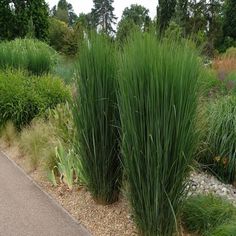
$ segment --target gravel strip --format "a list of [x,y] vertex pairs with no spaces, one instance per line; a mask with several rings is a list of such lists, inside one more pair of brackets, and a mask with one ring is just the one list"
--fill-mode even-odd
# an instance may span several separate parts
[[205,172],[192,172],[190,178],[190,182],[189,186],[190,188],[189,196],[193,194],[193,195],[200,194],[207,194],[211,193],[227,199],[235,205],[236,205],[236,189],[233,185],[221,183],[217,178],[210,174]]

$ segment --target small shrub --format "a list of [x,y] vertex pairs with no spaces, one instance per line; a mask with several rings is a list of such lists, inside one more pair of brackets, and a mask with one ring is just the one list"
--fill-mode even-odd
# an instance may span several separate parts
[[0,134],[0,138],[1,137],[3,141],[5,141],[8,145],[12,145],[16,140],[18,136],[17,130],[16,129],[13,123],[9,121],[2,127]]
[[103,204],[109,204],[117,200],[120,185],[119,180],[121,176],[121,166],[119,156],[119,144],[117,122],[118,111],[116,106],[117,102],[116,95],[116,91],[117,87],[115,78],[116,74],[115,57],[115,52],[110,42],[103,35],[93,35],[89,41],[85,41],[80,53],[78,69],[78,75],[76,83],[77,89],[77,95],[75,95],[74,110],[74,118],[78,136],[77,148],[86,180],[87,186],[92,195],[97,202]]
[[142,235],[172,235],[177,228],[177,222],[182,203],[184,197],[183,193],[185,189],[185,179],[188,174],[189,166],[192,162],[196,139],[195,128],[195,119],[197,100],[197,84],[199,73],[199,63],[198,58],[194,51],[183,45],[168,41],[158,42],[155,36],[147,34],[143,35],[136,34],[125,48],[121,58],[119,81],[119,107],[121,119],[122,135],[122,151],[126,173],[129,185],[130,199],[134,214],[134,218],[139,230]]
[[34,39],[18,39],[8,42],[4,42],[0,43],[0,69],[4,69],[11,68],[28,70],[30,72],[34,74],[39,75],[50,72],[55,64],[56,62],[56,54],[54,50],[50,48],[47,44]]
[[215,97],[226,94],[227,92],[227,90],[224,81],[219,80],[218,75],[217,77],[217,72],[214,70],[206,68],[202,68],[200,76],[199,81],[198,83],[200,96],[210,98]]
[[30,165],[32,169],[35,169],[41,166],[45,167],[45,169],[53,169],[55,165],[56,167],[57,162],[55,152],[55,148],[57,144],[55,144],[55,142],[52,128],[43,120],[42,119],[38,119],[33,121],[32,125],[22,130],[19,143],[21,149],[28,159]]
[[65,102],[70,99],[70,94],[69,89],[65,86],[61,80],[48,75],[41,77],[29,77],[26,73],[18,71],[12,71],[8,70],[5,72],[0,72],[0,126],[4,125],[9,120],[13,122],[17,129],[21,129],[23,126],[27,125],[37,116],[45,112],[47,109],[56,107],[57,104]]
[[205,143],[207,144],[208,150],[206,154],[200,159],[200,163],[207,164],[210,170],[218,177],[222,180],[227,182],[232,183],[236,180],[236,135],[236,98],[233,96],[227,96],[219,99],[210,103],[207,108],[205,116],[207,120]]
[[[220,226],[216,232],[220,230],[222,224],[229,222],[236,216],[236,208],[231,204],[222,198],[211,195],[199,195],[188,198],[183,205],[181,219],[183,224],[189,232],[194,232],[199,233],[202,235],[216,236],[218,234],[211,234],[207,233],[215,229],[216,227]],[[227,235],[228,236],[231,234]]]

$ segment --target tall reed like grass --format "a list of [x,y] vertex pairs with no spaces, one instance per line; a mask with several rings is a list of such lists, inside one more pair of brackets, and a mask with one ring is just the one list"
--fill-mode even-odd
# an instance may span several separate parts
[[0,43],[0,68],[5,69],[9,67],[17,69],[22,69],[27,70],[32,73],[37,75],[41,75],[41,74],[50,72],[56,61],[56,52],[45,43],[36,40],[30,39],[18,39],[8,42],[4,42]]
[[207,122],[205,143],[207,144],[208,148],[208,152],[200,161],[205,164],[209,165],[210,170],[218,177],[223,180],[229,183],[235,183],[236,179],[236,98],[233,96],[227,96],[210,103],[206,112],[206,116]]
[[141,235],[150,235],[171,236],[174,231],[177,230],[177,223],[185,188],[185,180],[192,160],[196,137],[194,129],[195,127],[195,115],[197,99],[196,91],[196,87],[199,71],[198,59],[194,52],[181,44],[176,44],[168,41],[158,42],[154,35],[142,35],[136,34],[124,49],[124,53],[121,57],[121,61],[119,77],[119,105],[123,137],[122,150],[125,168],[130,188],[130,199],[134,214],[134,217]]
[[108,39],[101,35],[93,35],[90,40],[85,42],[80,52],[79,65],[79,75],[77,78],[77,94],[75,100],[75,107],[74,112],[75,122],[79,136],[77,145],[79,152],[82,166],[88,187],[93,197],[98,203],[105,204],[109,204],[117,200],[119,191],[119,181],[121,174],[121,167],[119,157],[119,145],[117,123],[116,125],[118,113],[116,105],[117,104],[116,91],[116,82],[115,78],[116,74],[115,55],[114,49]]

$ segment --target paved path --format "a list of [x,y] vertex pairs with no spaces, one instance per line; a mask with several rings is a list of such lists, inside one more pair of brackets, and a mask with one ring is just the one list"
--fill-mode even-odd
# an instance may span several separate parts
[[89,235],[85,229],[80,225],[61,207],[38,187],[26,174],[3,154],[0,151],[0,236],[87,236]]

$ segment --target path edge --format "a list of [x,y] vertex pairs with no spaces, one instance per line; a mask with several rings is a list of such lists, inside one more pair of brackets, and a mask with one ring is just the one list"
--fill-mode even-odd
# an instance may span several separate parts
[[0,153],[8,159],[15,167],[31,181],[36,187],[50,199],[53,203],[54,204],[58,207],[75,223],[81,227],[81,232],[82,230],[83,235],[80,236],[92,236],[92,235],[87,228],[83,225],[77,220],[57,201],[56,201],[54,197],[53,197],[40,186],[31,176],[26,173],[24,169],[20,166],[5,153],[4,151],[0,150]]

